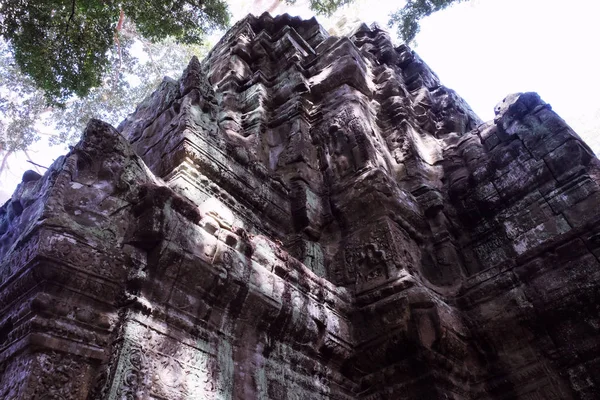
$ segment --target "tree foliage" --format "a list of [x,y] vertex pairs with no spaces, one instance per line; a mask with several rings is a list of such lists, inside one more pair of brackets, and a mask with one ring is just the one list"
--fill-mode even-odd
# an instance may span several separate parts
[[0,176],[8,165],[7,161],[13,154],[24,151],[29,158],[27,151],[34,142],[45,136],[49,144],[75,143],[79,138],[90,118],[98,118],[116,126],[148,95],[159,85],[164,76],[178,77],[181,73],[182,67],[187,64],[193,55],[201,57],[209,51],[207,45],[187,45],[177,44],[173,38],[154,43],[142,37],[131,22],[126,19],[120,33],[120,45],[118,50],[115,45],[107,54],[108,68],[101,77],[99,86],[90,90],[85,97],[71,96],[61,107],[49,106],[45,99],[43,91],[37,88],[34,81],[20,71],[9,46],[0,39]]
[[43,94],[36,88],[31,79],[21,73],[14,61],[12,53],[5,42],[0,42],[0,82],[2,82],[0,89],[0,134],[0,172],[5,168],[8,157],[16,151],[25,150],[40,137],[34,126],[38,117],[45,111],[46,104]]
[[309,3],[310,8],[316,13],[321,15],[325,15],[329,16],[339,8],[351,3],[355,0],[310,0]]
[[[111,67],[104,76],[103,84],[96,88],[92,89],[86,97],[71,99],[64,108],[53,108],[52,118],[55,134],[49,142],[55,144],[76,142],[90,119],[97,118],[116,126],[147,96],[151,94],[159,85],[165,76],[176,78],[180,76],[184,67],[194,55],[202,58],[209,50],[206,44],[198,45],[177,45],[172,37],[159,42],[153,43],[137,35],[127,35],[122,42],[124,49],[122,58],[117,58],[114,53]],[[141,60],[138,56],[140,51],[131,51],[134,46],[141,47],[145,60]]]
[[[356,0],[308,0],[308,4],[309,8],[319,15],[330,16],[341,7],[350,4]],[[285,3],[290,4],[295,4],[297,0],[285,0]]]
[[30,77],[35,85],[44,91],[47,100],[54,104],[64,104],[73,94],[83,98],[91,89],[100,85],[104,73],[109,66],[109,51],[118,37],[118,29],[124,14],[136,25],[139,33],[153,42],[171,37],[182,43],[199,43],[204,35],[216,28],[224,27],[230,22],[226,3],[222,0],[124,0],[120,2],[108,0],[4,0],[0,4],[0,35],[9,43],[16,63],[22,73]]
[[[420,29],[420,22],[423,18],[448,7],[453,4],[463,2],[469,0],[407,0],[404,6],[390,15],[389,24],[390,28],[397,25],[397,32],[400,38],[408,44],[413,41]],[[308,0],[309,6],[316,14],[330,16],[341,7],[351,4],[356,0]],[[297,0],[285,0],[289,4],[294,4]]]
[[420,23],[421,19],[446,8],[453,4],[463,2],[468,0],[408,0],[404,7],[393,13],[390,17],[389,23],[390,27],[397,25],[397,32],[401,39],[407,43],[412,42],[420,30]]

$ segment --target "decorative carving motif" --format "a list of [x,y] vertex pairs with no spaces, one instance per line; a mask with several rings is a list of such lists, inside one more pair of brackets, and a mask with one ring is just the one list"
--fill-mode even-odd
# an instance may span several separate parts
[[120,384],[117,393],[117,398],[121,398],[129,400],[144,398],[148,385],[148,361],[142,348],[135,345],[124,346],[122,357],[125,363],[121,371],[117,372],[120,374]]
[[31,375],[33,382],[24,392],[29,394],[32,397],[24,396],[27,398],[49,400],[63,400],[84,398],[85,393],[85,386],[81,386],[79,379],[88,377],[88,367],[83,360],[77,360],[73,357],[55,352],[49,352],[36,355],[33,357]]
[[387,270],[385,252],[378,249],[376,244],[367,244],[359,254],[358,262],[359,268],[357,274],[357,280],[360,282],[368,282],[380,278],[387,278]]

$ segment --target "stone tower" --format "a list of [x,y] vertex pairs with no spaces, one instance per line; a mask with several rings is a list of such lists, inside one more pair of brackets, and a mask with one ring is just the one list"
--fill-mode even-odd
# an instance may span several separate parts
[[349,37],[329,37],[316,21],[266,15],[246,18],[231,29],[202,63],[194,58],[178,81],[168,79],[117,128],[92,119],[79,144],[41,176],[29,171],[0,215],[0,399],[340,399],[598,399],[600,388],[600,262],[600,170],[598,161],[583,141],[534,93],[511,95],[498,105],[494,121],[483,124],[462,99],[445,86],[416,54],[405,46],[394,48],[384,30],[363,25]]

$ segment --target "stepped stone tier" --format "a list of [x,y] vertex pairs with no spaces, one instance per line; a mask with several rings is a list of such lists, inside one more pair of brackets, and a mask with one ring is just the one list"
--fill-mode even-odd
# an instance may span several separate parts
[[534,93],[510,95],[497,106],[495,120],[484,124],[455,92],[445,87],[420,58],[405,45],[394,48],[384,30],[363,25],[349,37],[332,37],[314,20],[250,15],[230,30],[202,63],[194,58],[178,81],[168,79],[117,128],[92,119],[79,143],[42,176],[28,171],[13,196],[0,210],[0,399],[17,399],[597,399],[600,391],[600,164],[586,144]]

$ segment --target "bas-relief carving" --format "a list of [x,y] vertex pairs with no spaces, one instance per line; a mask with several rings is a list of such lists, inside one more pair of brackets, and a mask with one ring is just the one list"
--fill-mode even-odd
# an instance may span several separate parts
[[3,398],[104,399],[366,399],[401,398],[494,399],[592,399],[599,390],[595,374],[600,358],[597,335],[598,241],[600,226],[598,162],[584,142],[534,92],[508,96],[496,109],[495,121],[482,124],[462,99],[445,86],[415,53],[405,46],[393,47],[385,31],[363,25],[346,38],[329,37],[315,20],[266,16],[246,18],[231,29],[203,62],[194,57],[178,82],[168,79],[116,129],[93,119],[80,143],[42,176],[28,171],[13,197],[0,210],[0,394]]

